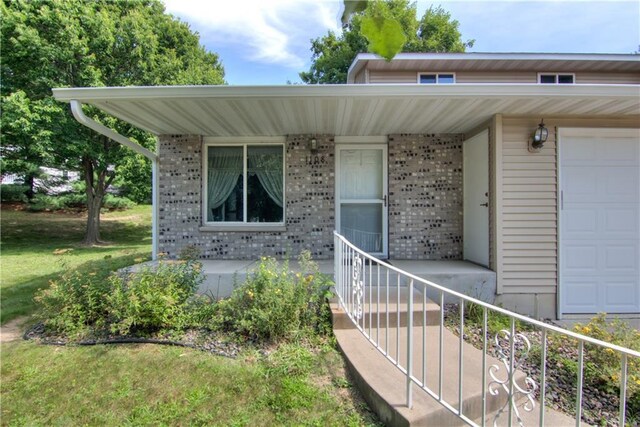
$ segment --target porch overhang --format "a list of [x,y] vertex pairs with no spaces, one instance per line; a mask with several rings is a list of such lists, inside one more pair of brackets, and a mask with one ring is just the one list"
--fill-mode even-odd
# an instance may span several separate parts
[[519,116],[588,116],[609,117],[640,116],[640,85],[575,85],[495,84],[461,84],[437,86],[392,84],[388,85],[299,85],[277,86],[186,86],[152,87],[54,88],[54,97],[60,101],[78,101],[90,105],[154,134],[191,134],[222,137],[241,136],[278,136],[292,134],[329,134],[337,136],[363,136],[405,133],[465,133],[484,123],[496,114]]

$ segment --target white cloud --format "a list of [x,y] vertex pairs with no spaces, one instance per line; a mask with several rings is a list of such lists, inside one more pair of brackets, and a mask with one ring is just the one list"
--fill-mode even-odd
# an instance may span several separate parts
[[192,28],[200,32],[203,42],[210,42],[214,51],[217,45],[233,46],[239,54],[248,60],[263,63],[276,64],[294,68],[298,68],[304,65],[309,55],[309,40],[323,34],[328,30],[338,30],[341,1],[295,0],[226,0],[222,1],[200,0],[164,0],[167,12],[179,17],[184,21],[189,22]]

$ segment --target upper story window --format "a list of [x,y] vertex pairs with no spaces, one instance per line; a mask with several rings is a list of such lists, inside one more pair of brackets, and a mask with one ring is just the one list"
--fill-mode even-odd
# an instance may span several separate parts
[[423,84],[451,84],[455,83],[455,73],[418,73],[418,83]]
[[273,145],[237,144],[235,145],[206,145],[205,182],[205,210],[207,223],[233,223],[237,224],[258,223],[283,224],[284,220],[284,148],[283,144]]
[[542,84],[574,84],[575,80],[574,74],[545,73],[538,73],[538,82]]

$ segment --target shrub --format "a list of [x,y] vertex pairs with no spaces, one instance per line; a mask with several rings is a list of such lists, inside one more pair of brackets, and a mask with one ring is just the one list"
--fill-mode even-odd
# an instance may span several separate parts
[[[607,321],[605,313],[601,313],[594,317],[586,324],[575,324],[574,331],[613,344],[629,348],[640,352],[640,331],[633,328],[627,323],[619,319]],[[595,382],[604,385],[606,389],[618,391],[619,387],[621,363],[619,354],[609,349],[587,344],[585,348],[586,352],[586,358],[585,374]],[[636,394],[640,399],[640,359],[628,357],[628,396]]]
[[203,278],[199,264],[190,261],[180,262],[163,262],[154,268],[146,268],[139,272],[122,275],[111,275],[110,280],[110,292],[106,299],[107,310],[111,319],[110,331],[125,335],[133,332],[142,333],[148,333],[166,329],[182,329],[188,326],[190,318],[190,302]]
[[[620,387],[621,359],[620,355],[613,350],[586,343],[584,349],[584,380],[586,385],[590,385],[613,395],[618,395]],[[579,324],[574,325],[574,331],[609,343],[629,348],[636,351],[640,351],[640,331],[633,328],[627,323],[619,319],[607,321],[605,313],[600,313],[585,324]],[[578,344],[577,340],[562,335],[550,334],[548,345],[548,356],[552,363],[562,367],[568,377],[575,382],[577,377],[578,365],[577,360],[566,356],[568,349],[577,352]],[[640,359],[629,356],[627,368],[627,412],[629,419],[637,422],[640,408]]]
[[272,341],[286,338],[305,329],[314,333],[326,333],[331,327],[327,324],[328,308],[326,302],[329,290],[329,280],[319,273],[316,265],[311,261],[309,252],[304,252],[299,259],[302,272],[293,274],[289,269],[288,263],[280,264],[272,258],[263,258],[256,271],[240,286],[235,289],[229,299],[218,302],[218,322],[222,328],[253,340]]
[[[33,212],[48,211],[53,211],[67,209],[84,209],[86,206],[86,195],[79,193],[70,193],[66,194],[52,196],[43,194],[37,194],[29,204],[28,209]],[[121,210],[130,209],[137,204],[126,198],[108,194],[104,197],[103,209],[114,210]]]
[[3,202],[27,202],[26,192],[28,191],[29,187],[25,185],[17,184],[0,184],[0,200]]
[[118,196],[110,194],[107,194],[104,199],[103,208],[110,210],[123,210],[130,209],[136,206],[136,203],[126,197]]
[[124,335],[132,333],[147,334],[162,330],[175,330],[204,323],[207,317],[213,316],[213,305],[204,298],[195,296],[195,292],[203,279],[199,264],[191,262],[165,262],[154,268],[146,268],[139,272],[114,274],[107,276],[94,273],[85,274],[75,271],[63,274],[59,279],[52,281],[50,287],[39,292],[35,298],[40,308],[40,316],[48,329],[72,337],[87,335],[91,332],[99,334],[107,330]]
[[34,298],[40,309],[39,316],[43,319],[45,326],[49,329],[72,336],[85,335],[90,327],[103,327],[107,318],[107,313],[104,301],[109,292],[108,282],[104,276],[100,276],[95,273],[83,274],[78,271],[72,271],[63,274],[59,279],[52,280],[49,287],[38,292]]

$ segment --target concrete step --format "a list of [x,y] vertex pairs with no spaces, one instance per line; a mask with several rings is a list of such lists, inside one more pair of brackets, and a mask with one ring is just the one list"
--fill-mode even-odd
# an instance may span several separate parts
[[[358,320],[358,325],[367,331],[380,327],[395,328],[398,324],[402,327],[408,325],[408,287],[394,287],[388,287],[388,293],[386,288],[379,289],[375,287],[364,287],[361,308],[363,313]],[[426,321],[426,325],[438,325],[440,320],[440,307],[427,298],[423,298],[422,294],[414,289],[413,296],[413,326],[420,326]],[[334,329],[346,329],[355,328],[355,326],[345,311],[340,311],[334,315]],[[350,295],[345,303],[352,315],[356,318],[357,304],[354,297]]]
[[[378,349],[356,328],[338,328],[334,330],[340,349],[344,353],[356,383],[371,407],[387,425],[418,425],[441,426],[466,425],[461,420],[418,386],[413,384],[414,403],[412,409],[406,408],[406,376],[388,359],[399,360],[403,366],[407,366],[407,341],[406,328],[387,327],[374,324],[371,331],[365,330],[378,344]],[[486,400],[486,411],[488,424],[492,425],[497,411],[506,404],[506,393],[501,389],[498,395],[491,395],[487,387],[482,385],[482,352],[463,342],[462,412],[468,417],[480,423],[482,416],[483,395]],[[413,376],[424,382],[426,386],[437,394],[440,386],[440,356],[439,352],[440,326],[431,324],[417,326],[414,321],[413,336]],[[459,409],[459,377],[460,339],[446,328],[442,328],[443,351],[442,366],[442,398]],[[487,355],[486,364],[486,382],[492,381],[487,370],[493,365],[498,367],[496,374],[500,380],[507,377],[503,363]],[[569,417],[547,411],[546,418],[548,425],[560,426],[575,424]],[[526,424],[538,424],[538,406],[533,413],[526,413],[521,409],[521,415]],[[508,413],[502,413],[498,419],[497,425],[507,425]],[[334,302],[332,309],[335,319],[340,318],[342,311]],[[516,382],[524,387],[524,373],[516,372]],[[426,356],[423,361],[423,348]],[[515,415],[512,421],[516,424]]]

